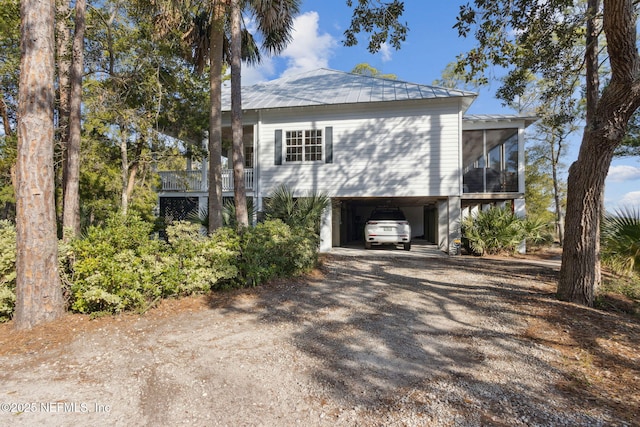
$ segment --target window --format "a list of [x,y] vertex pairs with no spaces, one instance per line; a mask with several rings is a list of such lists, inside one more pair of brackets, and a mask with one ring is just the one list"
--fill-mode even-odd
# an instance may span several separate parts
[[463,156],[464,172],[463,179],[464,193],[484,193],[507,192],[518,192],[518,128],[506,128],[504,129],[463,131]]
[[322,130],[316,129],[312,129],[310,130],[306,130],[286,131],[285,135],[286,153],[286,162],[318,161],[322,161],[322,149],[323,145],[322,136]]

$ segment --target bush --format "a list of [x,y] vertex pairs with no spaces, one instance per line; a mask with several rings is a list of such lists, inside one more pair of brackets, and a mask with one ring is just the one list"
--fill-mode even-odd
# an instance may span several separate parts
[[312,269],[317,264],[317,241],[314,235],[305,229],[293,228],[278,219],[263,222],[254,227],[244,230],[241,241],[241,253],[240,270],[243,281],[251,287],[268,281],[278,277],[286,277],[296,275]]
[[270,194],[265,203],[265,212],[267,219],[279,219],[286,224],[294,228],[303,228],[317,236],[319,233],[322,213],[330,204],[330,199],[325,195],[312,192],[303,197],[295,198],[291,189],[283,185],[279,187]]
[[475,254],[479,255],[488,254],[494,254],[505,251],[514,253],[524,239],[525,232],[522,220],[513,214],[510,209],[493,207],[485,211],[481,211],[476,215],[465,218],[462,224],[462,232],[470,250]]
[[15,304],[15,289],[16,273],[15,269],[16,257],[16,233],[15,226],[10,222],[6,220],[0,220],[0,323],[9,320],[12,316]]
[[229,228],[222,228],[218,230],[210,237],[205,236],[201,231],[201,225],[182,221],[173,224],[167,228],[167,237],[172,249],[172,255],[177,259],[172,264],[186,275],[180,283],[178,288],[172,290],[174,294],[188,294],[233,286],[234,280],[238,275],[238,258],[240,254],[240,239],[236,232]]
[[[249,285],[254,286],[278,277],[288,277],[308,271],[316,265],[318,244],[317,236],[305,228],[291,227],[279,220],[269,220],[255,227],[244,229],[241,234],[230,228],[222,228],[210,236],[203,235],[200,225],[187,222],[177,222],[167,227],[168,242],[150,237],[153,225],[134,216],[126,217],[116,214],[107,219],[104,227],[90,226],[85,235],[60,246],[60,271],[65,283],[71,310],[83,313],[116,313],[129,310],[144,311],[161,298],[187,295],[211,290]],[[0,221],[0,322],[11,318],[15,303],[15,229],[11,223]]]
[[617,211],[612,215],[606,215],[602,223],[601,234],[601,252],[603,263],[618,274],[629,275],[633,273],[640,273],[640,212],[634,209],[629,208]]
[[324,194],[310,193],[302,197],[294,197],[293,191],[285,186],[280,186],[268,196],[265,202],[265,216],[267,220],[254,227],[242,230],[241,248],[240,275],[245,285],[254,286],[276,278],[294,276],[308,271],[315,267],[318,260],[319,235],[322,212],[330,205],[330,199]]
[[[622,295],[632,302],[639,311],[640,309],[640,275],[636,275],[624,276],[604,275],[602,285],[598,292],[598,299],[606,299],[612,295]],[[630,312],[634,312],[636,310],[627,310]]]
[[551,222],[542,217],[531,218],[527,217],[523,222],[523,224],[527,245],[538,246],[546,246],[550,245],[554,242],[553,229],[553,219]]
[[167,228],[169,243],[149,238],[153,225],[134,217],[123,218],[118,214],[110,218],[104,228],[90,227],[85,237],[72,242],[68,275],[71,281],[72,309],[83,313],[98,312],[115,313],[126,310],[144,310],[160,298],[186,295],[207,291],[237,277],[238,238],[222,230],[210,238],[201,234],[198,225],[185,222],[179,222]]
[[164,277],[165,266],[162,259],[166,243],[149,238],[153,226],[133,216],[126,217],[116,214],[108,218],[104,227],[93,226],[89,227],[84,237],[73,241],[68,254],[67,275],[72,283],[71,288],[72,297],[71,308],[82,313],[99,312],[119,312],[124,310],[141,309],[163,294],[162,282],[174,277],[169,270]]
[[468,250],[477,255],[492,254],[503,252],[515,252],[523,241],[533,244],[544,244],[552,241],[552,236],[549,230],[551,225],[541,220],[531,220],[519,218],[508,208],[493,207],[485,211],[480,212],[476,215],[465,218],[462,223],[463,239]]

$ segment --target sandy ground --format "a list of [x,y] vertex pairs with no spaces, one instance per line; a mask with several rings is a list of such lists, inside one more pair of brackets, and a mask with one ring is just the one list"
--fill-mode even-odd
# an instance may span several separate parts
[[[250,290],[169,301],[143,315],[130,314],[91,320],[87,316],[69,315],[60,321],[23,334],[11,330],[11,324],[0,326],[0,426],[174,426],[263,426],[494,425],[498,426],[535,425],[639,425],[632,414],[640,395],[636,385],[622,403],[586,399],[562,346],[571,331],[556,320],[543,323],[546,307],[560,304],[552,298],[556,263],[529,264],[514,260],[439,257],[419,249],[408,252],[381,249],[360,256],[338,253],[327,257],[322,268],[309,277]],[[624,318],[619,344],[629,347],[629,375],[638,375],[637,343],[638,323]],[[590,310],[594,323],[606,318],[620,326],[622,320]]]

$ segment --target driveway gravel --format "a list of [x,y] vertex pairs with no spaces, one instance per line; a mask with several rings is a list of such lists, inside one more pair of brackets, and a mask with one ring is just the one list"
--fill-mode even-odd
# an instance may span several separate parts
[[78,425],[125,426],[356,426],[445,426],[626,425],[606,410],[583,409],[557,388],[564,375],[557,369],[559,353],[526,335],[533,299],[548,298],[555,272],[554,266],[529,264],[518,261],[439,256],[434,250],[405,252],[400,250],[379,249],[357,254],[338,251],[324,259],[323,267],[311,277],[272,284],[262,288],[167,302],[143,315],[124,315],[88,321],[86,316],[70,315],[54,329],[43,329],[40,335],[19,337],[23,346],[0,354],[0,426],[74,426]]

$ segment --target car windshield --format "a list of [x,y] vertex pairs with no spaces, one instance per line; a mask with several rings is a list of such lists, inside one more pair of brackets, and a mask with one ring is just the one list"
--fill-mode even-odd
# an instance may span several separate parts
[[405,220],[405,216],[401,210],[376,210],[371,215],[370,220]]

